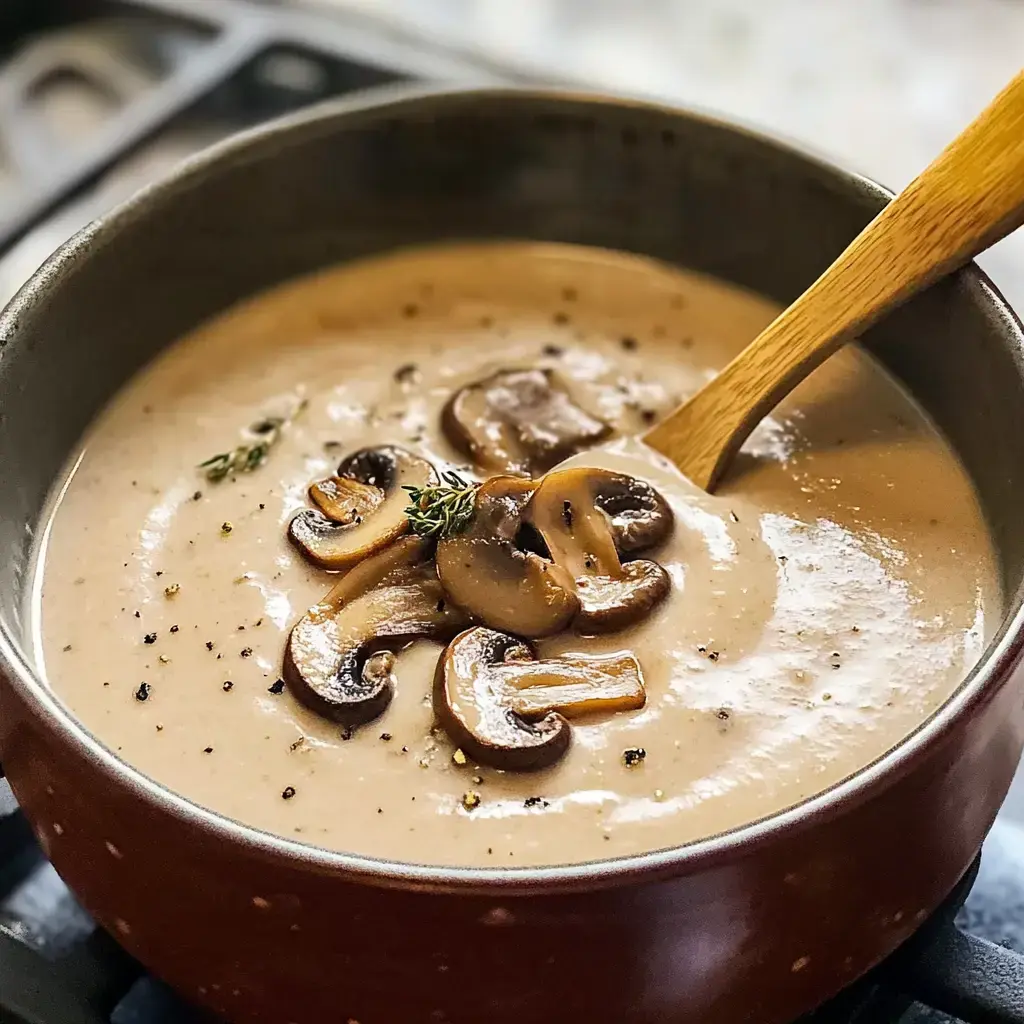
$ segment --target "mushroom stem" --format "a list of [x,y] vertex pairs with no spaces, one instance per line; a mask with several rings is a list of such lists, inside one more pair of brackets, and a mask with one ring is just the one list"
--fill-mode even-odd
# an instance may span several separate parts
[[556,711],[571,719],[599,712],[634,710],[644,706],[645,693],[636,658],[626,653],[605,656],[574,654],[534,662],[507,663],[501,670],[504,680],[515,691],[509,693],[508,706],[514,712],[528,720]]
[[333,476],[324,480],[313,483],[309,489],[309,497],[327,518],[334,522],[349,525],[357,525],[366,517],[374,513],[384,501],[384,493],[381,488],[363,483],[347,477]]
[[344,575],[320,601],[309,609],[308,615],[318,617],[321,621],[381,584],[384,580],[423,561],[429,549],[429,542],[423,538],[411,536],[401,538],[382,551],[362,561]]

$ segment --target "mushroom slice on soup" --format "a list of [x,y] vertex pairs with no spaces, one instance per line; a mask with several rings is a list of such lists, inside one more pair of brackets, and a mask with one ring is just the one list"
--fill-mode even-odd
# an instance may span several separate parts
[[575,629],[583,633],[603,633],[619,630],[644,618],[670,591],[670,578],[659,562],[643,559],[621,562],[617,539],[635,549],[665,538],[672,528],[671,509],[654,489],[631,477],[601,469],[583,467],[551,472],[540,482],[523,511],[523,519],[535,529],[543,541],[554,564],[573,579],[580,608],[574,620]]
[[465,530],[439,541],[436,554],[438,577],[452,600],[479,621],[496,629],[526,637],[550,636],[568,627],[579,609],[572,576],[540,554],[522,547],[522,511],[536,486],[535,482],[512,476],[496,476],[481,484],[475,496],[473,517]]
[[289,538],[313,564],[325,569],[338,570],[349,568],[368,556],[385,548],[409,529],[405,510],[410,499],[406,487],[422,488],[437,483],[437,475],[431,463],[399,447],[379,446],[357,451],[342,461],[335,476],[312,485],[309,495],[318,508],[302,510],[293,517],[288,530]]
[[379,717],[390,704],[394,691],[394,667],[397,653],[417,639],[447,639],[470,623],[468,617],[447,600],[432,563],[427,559],[430,543],[418,537],[404,537],[367,559],[344,576],[332,590],[293,627],[285,652],[283,676],[290,691],[306,706],[326,718],[354,727]]
[[643,708],[646,698],[642,673],[635,656],[625,652],[608,655],[565,654],[555,658],[538,660],[533,647],[516,637],[478,626],[461,633],[449,645],[438,662],[433,695],[435,716],[452,741],[476,762],[507,770],[534,770],[550,766],[566,752],[572,735],[568,719],[601,712],[612,713]]
[[583,409],[573,398],[555,373],[547,369],[503,370],[458,390],[447,403],[442,413],[442,429],[454,447],[489,472],[530,476],[542,473],[569,456],[601,441],[611,433],[610,426]]

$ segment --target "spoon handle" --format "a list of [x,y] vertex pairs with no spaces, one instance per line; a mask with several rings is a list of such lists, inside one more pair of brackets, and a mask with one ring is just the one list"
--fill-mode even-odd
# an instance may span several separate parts
[[1022,71],[934,162],[883,209],[815,283],[795,301],[709,383],[645,435],[644,441],[673,461],[696,485],[712,490],[745,438],[765,415],[822,361],[899,303],[972,258],[1024,222],[1024,75]]

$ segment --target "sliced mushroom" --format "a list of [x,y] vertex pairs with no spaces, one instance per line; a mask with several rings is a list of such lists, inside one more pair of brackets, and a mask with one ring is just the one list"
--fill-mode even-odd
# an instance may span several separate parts
[[626,653],[603,656],[569,655],[538,661],[532,647],[515,637],[477,626],[460,634],[449,645],[439,661],[435,677],[433,701],[436,718],[452,741],[476,762],[502,769],[533,770],[550,766],[566,752],[572,736],[568,719],[600,711],[613,712],[640,709],[646,701],[642,673],[636,658]]
[[588,471],[594,478],[594,504],[607,515],[616,547],[620,555],[647,549],[656,546],[666,540],[673,530],[674,516],[666,499],[646,481],[629,475],[600,469],[593,469]]
[[395,684],[393,672],[396,653],[413,641],[422,638],[447,639],[470,622],[467,616],[448,602],[431,563],[424,560],[429,552],[429,542],[417,537],[405,537],[360,563],[293,627],[285,652],[283,676],[290,690],[305,706],[329,719],[354,727],[382,715],[392,699]]
[[527,637],[540,637],[557,633],[571,623],[579,608],[572,576],[544,557],[521,548],[517,544],[522,524],[522,511],[536,485],[531,481],[509,476],[496,476],[479,486],[475,499],[473,517],[467,530],[439,541],[436,554],[437,573],[450,599],[479,621],[494,628]]
[[600,441],[610,433],[609,425],[589,414],[575,402],[554,373],[546,369],[500,371],[487,378],[462,388],[453,395],[442,411],[442,427],[450,442],[460,451],[491,472],[531,475],[544,472],[565,458]]
[[[323,568],[337,570],[349,568],[368,556],[384,548],[408,530],[408,523],[405,512],[409,499],[405,486],[422,487],[437,483],[436,471],[429,462],[401,448],[389,446],[358,450],[341,462],[336,478],[316,484],[311,489],[311,497],[322,510],[306,509],[296,514],[289,525],[288,536],[312,563]],[[346,514],[346,494],[351,501]]]
[[582,467],[549,473],[539,484],[523,513],[523,518],[535,528],[546,544],[553,562],[573,577],[580,608],[573,625],[582,633],[602,633],[621,629],[645,617],[668,593],[670,586],[669,574],[656,562],[644,559],[621,563],[612,526],[599,504],[599,498],[609,486],[609,479],[621,476],[604,470]]

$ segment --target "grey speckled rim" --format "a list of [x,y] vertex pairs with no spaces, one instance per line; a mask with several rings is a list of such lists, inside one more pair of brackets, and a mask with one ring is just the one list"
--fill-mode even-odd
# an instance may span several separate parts
[[[788,830],[813,828],[817,822],[871,797],[902,776],[925,751],[941,742],[952,726],[987,698],[988,690],[1007,678],[1024,650],[1024,587],[1011,598],[1002,627],[974,670],[940,708],[890,751],[836,785],[792,807],[730,831],[681,846],[648,853],[586,863],[538,868],[451,868],[395,862],[326,850],[252,828],[193,803],[136,771],[90,734],[35,674],[6,630],[0,630],[0,659],[9,678],[37,712],[58,723],[70,743],[115,782],[161,810],[194,827],[210,831],[227,842],[242,844],[275,858],[335,873],[373,886],[443,892],[518,895],[583,891],[685,874],[723,862]],[[680,118],[701,121],[747,135],[815,164],[835,177],[887,200],[892,194],[869,179],[837,167],[794,146],[757,131],[712,116],[642,100],[556,89],[514,88],[457,89],[386,86],[349,99],[330,101],[238,134],[185,161],[170,176],[148,187],[68,240],[36,272],[0,315],[0,349],[16,335],[23,312],[46,301],[50,291],[94,249],[115,239],[120,227],[144,214],[152,197],[199,186],[212,165],[251,159],[286,135],[313,135],[337,129],[337,115],[350,115],[353,127],[366,115],[376,118],[389,112],[407,112],[424,102],[473,103],[510,95],[568,99],[616,106],[653,108]],[[998,313],[1024,354],[1024,328],[987,277],[973,264],[962,272]]]

